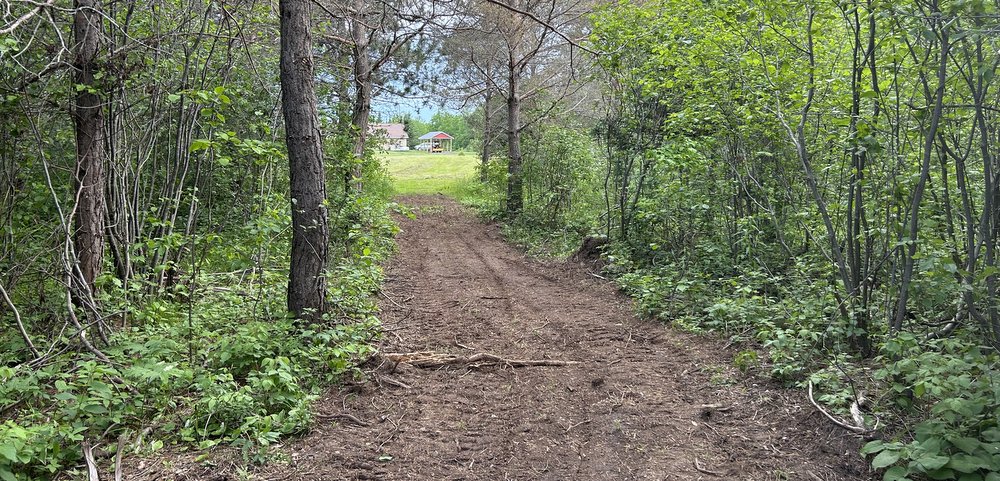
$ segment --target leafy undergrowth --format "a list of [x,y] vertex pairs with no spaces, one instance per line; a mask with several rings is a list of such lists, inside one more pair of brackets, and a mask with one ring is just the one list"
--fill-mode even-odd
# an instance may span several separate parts
[[837,302],[831,287],[813,281],[805,268],[782,277],[755,270],[728,277],[691,261],[670,262],[658,267],[636,268],[625,261],[625,254],[612,250],[608,256],[620,287],[636,299],[640,312],[688,330],[714,332],[728,336],[745,348],[734,356],[734,365],[744,371],[760,372],[784,383],[805,388],[810,381],[818,388],[816,399],[844,421],[851,422],[850,406],[858,397],[865,398],[865,424],[877,439],[865,445],[862,455],[873,455],[872,468],[881,470],[884,481],[955,479],[965,481],[1000,481],[1000,357],[994,349],[968,342],[974,333],[961,330],[944,339],[928,339],[927,333],[902,332],[892,336],[882,332],[869,359],[855,354],[850,342],[853,327],[835,311]]
[[[765,263],[734,263],[728,248],[705,241],[682,249],[651,236],[646,244],[613,243],[605,249],[606,274],[615,278],[620,288],[635,299],[639,313],[692,332],[710,332],[730,338],[739,349],[732,362],[747,374],[767,376],[784,384],[805,389],[810,382],[815,386],[817,401],[836,416],[851,424],[850,406],[863,398],[864,422],[874,440],[866,445],[861,454],[872,455],[872,466],[886,481],[921,480],[1000,481],[1000,356],[993,348],[976,343],[976,326],[962,326],[943,339],[934,339],[942,313],[931,309],[915,312],[906,329],[894,334],[871,328],[866,332],[840,313],[837,287],[825,278],[825,259],[809,253],[790,259],[765,259]],[[589,166],[586,151],[571,134],[556,132],[548,144],[537,148],[542,157],[525,159],[529,169],[548,173],[544,179],[563,179],[572,203],[561,205],[560,184],[546,185],[530,178],[524,209],[515,220],[505,219],[506,162],[498,157],[480,168],[486,183],[471,180],[450,194],[488,219],[502,221],[505,238],[533,255],[564,258],[578,248],[581,238],[600,229],[601,208],[592,193],[601,191],[597,176],[579,174]],[[572,163],[559,164],[568,145]],[[872,315],[886,317],[888,313],[873,306]],[[859,345],[868,342],[870,355],[865,355]],[[924,287],[927,296],[940,294]],[[573,206],[569,209],[553,210],[559,205]]]
[[[866,398],[864,419],[876,439],[865,446],[861,455],[873,455],[872,465],[886,481],[923,480],[1000,481],[1000,356],[990,347],[976,345],[974,326],[961,328],[945,339],[928,339],[933,328],[872,336],[874,356],[860,356],[851,341],[857,329],[839,314],[834,286],[817,280],[818,259],[800,258],[781,273],[731,267],[720,249],[700,245],[697,254],[675,257],[659,253],[656,244],[648,246],[654,260],[637,262],[629,247],[614,243],[605,250],[605,273],[615,278],[620,288],[635,299],[638,312],[688,331],[711,333],[728,337],[741,349],[733,357],[735,367],[751,375],[764,375],[787,385],[805,389],[810,381],[816,386],[816,400],[837,417],[851,423],[850,405],[859,397]],[[506,238],[534,255],[565,257],[575,249],[590,226],[583,219],[555,224],[542,222],[528,213],[502,226]],[[478,209],[482,217],[502,221],[501,188],[487,184],[470,190],[462,201]]]
[[[358,364],[371,356],[380,325],[373,296],[383,279],[379,263],[391,253],[396,227],[382,207],[376,202],[358,202],[349,227],[349,254],[340,259],[329,278],[329,293],[334,307],[323,322],[303,326],[285,315],[286,257],[267,257],[266,252],[287,252],[287,218],[276,210],[246,226],[236,238],[207,237],[198,240],[208,254],[206,263],[169,290],[134,305],[125,300],[149,286],[139,282],[126,288],[105,278],[103,305],[116,307],[109,344],[100,346],[111,362],[72,350],[51,353],[42,364],[18,363],[10,358],[17,349],[3,349],[0,371],[0,404],[4,420],[0,427],[0,480],[42,480],[81,474],[84,444],[98,446],[97,458],[113,458],[119,438],[129,453],[148,454],[171,444],[183,449],[208,449],[221,444],[236,448],[248,464],[266,461],[269,447],[284,435],[304,432],[311,422],[310,404],[329,384],[358,375]],[[17,341],[5,333],[2,341],[9,347]],[[71,333],[61,331],[53,336],[71,338]]]

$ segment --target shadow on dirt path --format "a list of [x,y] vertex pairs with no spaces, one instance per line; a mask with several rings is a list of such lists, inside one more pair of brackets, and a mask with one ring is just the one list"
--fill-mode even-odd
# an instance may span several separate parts
[[453,480],[685,480],[708,479],[779,480],[857,480],[869,477],[857,453],[858,441],[826,422],[798,392],[783,390],[760,380],[748,380],[731,369],[730,357],[715,340],[685,334],[634,317],[625,298],[579,266],[530,260],[503,243],[495,227],[485,225],[451,199],[437,196],[401,199],[418,212],[415,220],[401,218],[399,253],[389,267],[381,307],[387,335],[382,352],[430,352],[460,356],[487,353],[517,359],[577,361],[567,366],[519,367],[493,363],[426,368],[383,362],[376,383],[341,390],[318,403],[318,411],[335,416],[319,423],[312,433],[287,445],[290,463],[270,466],[262,478],[283,480],[378,479]]

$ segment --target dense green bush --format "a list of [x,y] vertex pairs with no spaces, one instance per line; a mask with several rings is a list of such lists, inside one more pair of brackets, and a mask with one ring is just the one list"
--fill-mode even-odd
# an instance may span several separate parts
[[14,362],[9,350],[0,369],[0,403],[7,419],[0,427],[0,480],[47,479],[81,461],[80,443],[124,436],[132,450],[147,452],[172,442],[206,448],[223,443],[239,448],[248,461],[263,461],[267,447],[283,435],[303,432],[311,422],[309,403],[330,383],[356,374],[356,366],[373,354],[372,341],[380,333],[373,294],[382,282],[380,263],[391,253],[396,227],[388,215],[388,204],[373,196],[356,204],[349,236],[349,257],[342,257],[333,269],[328,289],[336,307],[324,324],[304,326],[284,315],[285,278],[276,255],[265,268],[259,267],[261,249],[270,253],[283,239],[282,226],[288,216],[269,209],[239,232],[239,238],[227,243],[220,235],[201,239],[208,251],[205,265],[170,295],[152,298],[131,306],[119,300],[130,298],[110,281],[103,287],[106,300],[118,299],[118,308],[129,317],[103,350],[112,362],[106,363],[71,352],[51,357],[41,367]]

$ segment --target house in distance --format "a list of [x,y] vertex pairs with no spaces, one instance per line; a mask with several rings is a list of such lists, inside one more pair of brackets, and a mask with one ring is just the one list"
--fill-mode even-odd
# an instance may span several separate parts
[[417,148],[420,150],[428,151],[433,153],[446,152],[451,152],[454,138],[450,135],[441,131],[433,131],[419,137],[420,143]]
[[388,151],[402,151],[409,150],[408,143],[409,136],[405,129],[404,125],[400,123],[381,123],[377,124],[373,124],[371,128],[372,134],[382,140],[382,149]]

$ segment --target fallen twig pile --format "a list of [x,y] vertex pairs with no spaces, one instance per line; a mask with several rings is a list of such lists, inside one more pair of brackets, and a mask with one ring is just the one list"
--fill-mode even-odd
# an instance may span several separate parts
[[433,368],[454,365],[467,365],[474,368],[478,367],[500,365],[515,367],[553,366],[565,366],[579,364],[575,361],[567,361],[543,359],[539,360],[515,359],[510,359],[487,353],[479,353],[468,356],[461,356],[424,351],[425,352],[401,353],[384,353],[383,357],[396,363],[404,363],[420,368]]

